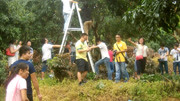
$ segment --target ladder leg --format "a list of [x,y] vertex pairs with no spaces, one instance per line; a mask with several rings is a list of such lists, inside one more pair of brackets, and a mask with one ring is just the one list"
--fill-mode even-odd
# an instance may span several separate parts
[[66,28],[64,28],[65,30],[63,38],[59,52],[59,54],[63,53],[63,47],[64,47],[67,34],[67,33],[69,26],[69,25],[71,21],[73,11],[75,7],[75,4],[73,3],[70,15],[69,16],[67,21],[67,25],[63,26]]

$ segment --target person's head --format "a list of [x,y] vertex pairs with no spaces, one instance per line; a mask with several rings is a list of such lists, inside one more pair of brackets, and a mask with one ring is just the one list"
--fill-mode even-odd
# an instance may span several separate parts
[[32,54],[30,53],[30,49],[31,50],[29,46],[22,46],[19,50],[19,54],[21,59],[22,58],[26,60],[29,60],[30,59]]
[[31,47],[31,41],[29,39],[27,42],[27,46]]
[[108,47],[108,50],[112,50],[112,46],[110,44]]
[[117,34],[115,37],[117,42],[120,42],[121,40],[121,38],[120,34]]
[[164,46],[164,43],[161,43],[160,46],[162,48],[164,48],[165,44]]
[[88,34],[84,33],[82,33],[81,38],[84,42],[85,41],[88,39]]
[[97,39],[96,42],[97,46],[98,45],[102,42],[100,39]]
[[19,41],[19,45],[22,45],[22,41]]
[[145,45],[145,41],[143,37],[140,37],[138,41],[139,44]]
[[177,49],[179,45],[180,44],[176,43],[174,45],[174,49]]
[[17,74],[21,76],[22,78],[26,79],[29,75],[29,66],[27,64],[23,63],[20,63],[11,68],[11,74],[10,75],[5,82],[5,87],[6,89],[9,83]]
[[16,44],[16,40],[12,40],[8,43],[11,44]]
[[47,38],[43,38],[42,40],[42,44],[48,43],[48,39]]

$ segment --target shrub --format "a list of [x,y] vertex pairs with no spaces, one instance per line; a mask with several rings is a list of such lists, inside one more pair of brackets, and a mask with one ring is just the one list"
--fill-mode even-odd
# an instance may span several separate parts
[[49,63],[47,63],[50,68],[51,69],[53,70],[56,78],[61,81],[66,77],[70,77],[75,78],[76,76],[76,67],[75,69],[76,65],[74,64],[69,64],[70,57],[69,53],[64,54],[58,55],[57,55],[52,59],[47,62]]
[[3,83],[7,76],[7,70],[6,72],[7,64],[7,56],[5,55],[0,51],[0,85],[3,84]]

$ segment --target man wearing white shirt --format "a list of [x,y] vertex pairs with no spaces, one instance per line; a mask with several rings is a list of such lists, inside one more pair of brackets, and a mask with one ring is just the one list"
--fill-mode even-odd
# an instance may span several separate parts
[[180,73],[180,48],[178,48],[178,44],[175,44],[174,47],[175,48],[171,50],[170,55],[172,55],[174,60],[173,63],[173,69],[176,75],[176,70],[178,65],[179,75]]
[[166,48],[162,42],[161,45],[159,46],[161,46],[159,50],[158,49],[159,56],[160,54],[158,61],[159,61],[159,65],[162,76],[164,74],[163,65],[164,67],[167,75],[168,73],[168,65],[167,56],[169,55],[169,51],[167,47]]
[[46,38],[45,37],[42,41],[42,43],[44,43],[42,47],[42,69],[41,74],[42,74],[41,78],[44,79],[44,72],[48,71],[47,70],[47,60],[51,59],[52,58],[51,51],[52,48],[60,48],[60,45],[52,45],[48,43],[48,39]]
[[108,75],[108,79],[111,80],[112,80],[112,73],[110,67],[110,57],[109,56],[107,47],[105,43],[98,39],[96,40],[98,41],[96,41],[98,45],[96,46],[92,46],[91,49],[94,48],[100,48],[102,58],[95,63],[95,69],[96,75],[99,75],[99,66],[104,63],[107,69]]

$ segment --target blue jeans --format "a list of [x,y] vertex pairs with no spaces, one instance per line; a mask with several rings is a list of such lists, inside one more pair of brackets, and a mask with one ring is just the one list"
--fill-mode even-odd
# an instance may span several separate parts
[[112,74],[114,71],[114,66],[113,62],[110,62],[110,67]]
[[66,29],[64,28],[68,28],[68,19],[70,15],[69,13],[63,13],[64,19],[64,27],[63,31],[65,32]]
[[180,62],[173,62],[173,69],[176,75],[177,65],[178,67],[179,73],[180,75]]
[[159,61],[159,65],[162,76],[164,73],[163,66],[163,64],[166,72],[167,75],[168,73],[168,65],[167,61]]
[[125,62],[115,62],[116,74],[115,81],[118,82],[120,81],[121,77],[121,72],[123,76],[123,78],[126,82],[127,81],[129,80],[129,75],[126,69]]
[[134,66],[134,71],[137,72],[137,64],[135,59]]
[[106,58],[98,60],[95,64],[95,69],[96,75],[99,75],[99,66],[104,63],[106,67],[108,74],[108,79],[111,80],[112,80],[112,74],[110,66],[110,59],[106,57]]
[[75,63],[76,57],[76,56],[75,52],[71,52],[71,63]]

